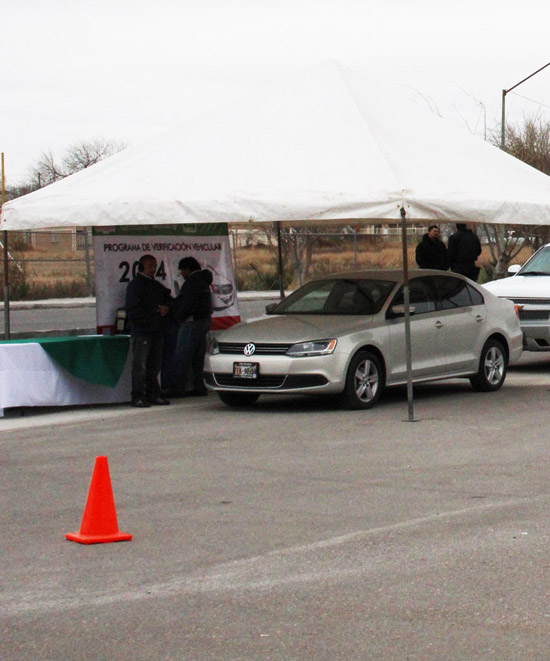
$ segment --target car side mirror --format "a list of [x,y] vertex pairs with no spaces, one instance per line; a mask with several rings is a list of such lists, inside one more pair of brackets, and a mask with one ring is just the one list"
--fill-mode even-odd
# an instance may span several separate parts
[[[393,317],[400,317],[405,315],[405,304],[395,304],[390,309],[390,315]],[[410,315],[413,315],[415,311],[415,306],[409,304],[409,311]]]
[[274,302],[265,306],[265,311],[268,315],[269,314],[277,307],[278,303]]
[[514,274],[518,273],[521,268],[521,266],[517,264],[516,264],[509,266],[507,270],[508,272],[509,273]]

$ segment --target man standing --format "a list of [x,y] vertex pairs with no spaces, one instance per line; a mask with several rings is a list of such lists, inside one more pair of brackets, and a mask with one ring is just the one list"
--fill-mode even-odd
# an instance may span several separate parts
[[443,270],[448,270],[449,263],[446,245],[439,239],[439,229],[437,225],[431,225],[416,248],[416,262],[420,268]]
[[451,271],[464,275],[476,282],[479,275],[480,269],[475,263],[482,251],[480,241],[478,237],[467,224],[456,224],[457,231],[449,237],[448,246],[448,251]]
[[171,298],[170,291],[155,279],[157,260],[153,255],[143,255],[138,262],[138,272],[128,285],[126,293],[126,313],[130,323],[130,330],[132,337],[133,362],[132,367],[132,405],[138,407],[149,407],[153,405],[169,405],[169,401],[161,397],[158,378],[162,363],[163,339],[163,319],[168,314]]
[[[211,271],[207,269],[202,269],[198,261],[193,257],[188,256],[180,260],[178,267],[183,278],[184,282],[174,303],[174,317],[180,325],[178,335],[175,360],[176,364],[176,379],[175,390],[178,395],[204,396],[208,394],[204,384],[203,373],[207,334],[211,324],[212,304],[210,286],[213,280]],[[193,388],[189,393],[185,393],[190,374],[192,374]]]

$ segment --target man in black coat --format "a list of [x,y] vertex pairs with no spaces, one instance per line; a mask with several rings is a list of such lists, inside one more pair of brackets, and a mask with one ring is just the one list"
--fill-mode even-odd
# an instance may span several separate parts
[[439,229],[437,225],[431,225],[416,248],[416,262],[420,268],[443,270],[448,270],[449,263],[446,245],[439,239]]
[[132,405],[138,407],[148,407],[152,405],[168,405],[169,401],[161,397],[158,378],[162,363],[164,319],[169,312],[171,297],[170,291],[155,279],[157,260],[153,255],[143,255],[138,262],[138,273],[127,286],[125,310],[130,323],[130,330],[132,337],[133,360],[132,369]]
[[448,246],[448,251],[451,271],[464,275],[476,282],[479,275],[480,269],[475,263],[482,251],[480,240],[476,234],[465,224],[456,224],[457,231],[449,237]]
[[[206,349],[207,335],[210,327],[212,311],[212,303],[210,286],[213,280],[212,272],[207,269],[202,269],[198,261],[193,257],[189,256],[180,260],[178,267],[183,278],[184,282],[174,302],[173,311],[173,316],[179,324],[179,328],[175,359],[176,365],[176,373],[175,394],[180,396],[184,395],[201,396],[207,395],[203,377],[204,361]],[[186,387],[191,373],[194,388],[186,394]]]

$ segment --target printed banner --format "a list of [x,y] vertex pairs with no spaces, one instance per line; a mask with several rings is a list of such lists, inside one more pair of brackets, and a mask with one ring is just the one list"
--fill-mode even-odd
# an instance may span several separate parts
[[176,297],[183,282],[177,263],[185,256],[194,256],[203,268],[211,270],[214,279],[211,287],[213,308],[212,329],[223,329],[241,321],[236,286],[231,259],[227,223],[211,224],[181,224],[98,227],[93,227],[95,265],[97,333],[102,334],[115,334],[117,310],[124,307],[127,285],[137,272],[138,260],[143,254],[152,254],[157,260],[158,266],[156,277]]

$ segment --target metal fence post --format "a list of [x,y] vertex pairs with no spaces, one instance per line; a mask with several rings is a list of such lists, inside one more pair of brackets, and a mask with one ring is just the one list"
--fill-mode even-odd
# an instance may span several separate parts
[[233,266],[235,282],[236,290],[238,291],[237,263],[237,234],[236,230],[230,230],[230,234],[232,238],[233,248]]
[[89,228],[86,226],[84,236],[85,250],[86,272],[86,278],[87,284],[88,296],[92,297],[94,294],[92,279],[91,274],[91,257],[90,253],[89,232]]

